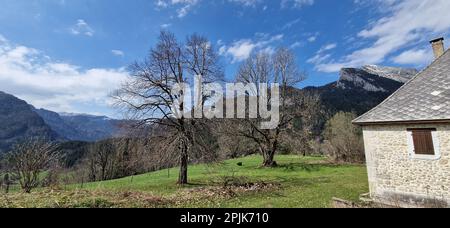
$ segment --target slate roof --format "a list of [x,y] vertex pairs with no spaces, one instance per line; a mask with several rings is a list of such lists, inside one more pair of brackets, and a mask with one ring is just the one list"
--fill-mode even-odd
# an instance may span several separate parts
[[353,123],[361,125],[372,124],[382,124],[394,122],[423,122],[446,121],[450,122],[450,50],[447,50],[441,57],[437,59],[428,67],[413,78],[378,106],[353,121]]

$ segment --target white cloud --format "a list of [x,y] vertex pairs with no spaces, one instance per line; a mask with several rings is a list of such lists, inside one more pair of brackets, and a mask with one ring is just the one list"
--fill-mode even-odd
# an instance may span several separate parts
[[156,1],[155,5],[158,7],[164,8],[169,6],[169,1],[159,0],[157,1]]
[[319,49],[318,53],[323,53],[323,52],[331,50],[336,48],[337,46],[337,44],[335,43],[330,43],[332,44],[328,44],[323,46]]
[[293,20],[285,24],[282,28],[283,30],[292,28],[293,26],[301,22],[301,19],[299,18],[294,20]]
[[95,32],[95,30],[91,28],[91,27],[87,22],[82,19],[78,19],[76,24],[69,29],[70,33],[71,33],[74,35],[81,35],[90,36],[94,36]]
[[[240,4],[247,7],[256,7],[260,2],[261,4],[262,0],[228,0],[229,2],[236,3]],[[266,5],[265,7],[267,7]]]
[[261,53],[265,53],[271,55],[272,55],[276,52],[275,47],[271,46],[267,46],[269,47],[266,47],[260,50],[259,52]]
[[282,0],[281,3],[281,7],[284,8],[291,7],[298,8],[302,8],[304,6],[308,6],[313,5],[315,1],[313,0]]
[[433,53],[431,48],[427,48],[425,49],[415,49],[406,51],[397,56],[392,59],[394,63],[401,64],[407,64],[423,66],[429,64],[433,59]]
[[325,54],[317,53],[316,55],[306,61],[309,63],[316,64],[321,63],[329,59],[332,56],[329,54]]
[[375,7],[380,11],[384,11],[396,3],[398,3],[399,0],[354,0],[354,4],[356,4],[358,8],[359,7]]
[[164,24],[163,23],[160,27],[163,29],[166,29],[172,26],[172,24],[168,23]]
[[221,47],[220,52],[223,54],[231,55],[233,59],[233,62],[239,62],[244,60],[248,58],[256,47],[258,45],[251,40],[240,40],[235,42],[228,48],[224,47]]
[[307,39],[309,43],[310,42],[311,43],[316,41],[317,40],[317,36],[312,36]]
[[[201,0],[156,0],[155,5],[157,10],[168,8],[175,9],[177,14],[177,18],[182,18],[188,15],[196,6],[200,5]],[[266,11],[269,7],[266,5],[262,5],[262,4],[267,1],[263,0],[220,0],[221,4],[227,3],[236,4],[240,5],[244,7],[252,7],[254,8],[261,4],[261,8],[262,11]],[[304,6],[313,5],[315,0],[281,0],[281,8],[301,8]]]
[[321,72],[331,73],[335,72],[339,72],[342,68],[346,67],[350,67],[349,66],[343,63],[340,63],[331,62],[327,63],[321,63],[316,65],[315,69]]
[[[448,34],[450,27],[450,1],[446,0],[383,0],[385,4],[390,5],[390,11],[363,30],[358,33],[357,38],[368,41],[374,41],[367,47],[357,50],[337,61],[334,60],[322,63],[316,66],[320,71],[331,72],[337,72],[341,66],[350,67],[357,67],[367,64],[380,64],[387,60],[389,56],[405,48],[410,48],[418,43],[425,43],[429,40],[436,37]],[[418,53],[406,52],[399,61],[406,59],[406,54],[416,54],[415,58],[422,57],[426,58],[426,55]],[[426,60],[419,61],[416,58],[415,62],[421,62]]]
[[111,50],[111,52],[114,56],[118,56],[121,57],[125,56],[125,53],[123,51],[119,50]]
[[[35,49],[24,46],[16,45],[5,40],[0,43],[0,90],[14,95],[25,100],[38,108],[44,108],[60,112],[89,112],[96,113],[104,111],[108,108],[109,100],[109,94],[120,86],[120,84],[126,79],[127,75],[124,69],[111,69],[97,68],[82,70],[81,67],[67,63],[52,60],[41,52]],[[87,110],[82,110],[81,106],[94,106],[94,108]]]
[[201,0],[157,0],[155,4],[158,8],[164,8],[173,7],[177,8],[176,10],[178,18],[182,18],[188,15],[188,14],[192,9],[192,8],[198,4]]
[[297,47],[301,47],[305,44],[303,42],[297,41],[293,43],[290,47],[292,49],[299,48]]
[[307,60],[308,63],[316,64],[320,64],[325,61],[329,59],[331,56],[331,54],[327,54],[326,52],[336,48],[338,44],[334,43],[330,43],[330,44],[325,45],[320,48],[313,57]]
[[282,40],[284,36],[282,34],[271,36],[267,34],[257,34],[255,40],[249,39],[244,39],[233,42],[230,46],[224,45],[220,48],[219,53],[224,56],[229,56],[232,58],[232,62],[234,63],[243,61],[249,57],[253,52],[258,51],[266,52],[270,53],[274,51],[273,43],[278,42]]

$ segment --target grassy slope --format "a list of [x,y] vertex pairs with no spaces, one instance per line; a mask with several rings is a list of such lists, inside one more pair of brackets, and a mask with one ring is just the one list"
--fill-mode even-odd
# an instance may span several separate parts
[[[283,208],[298,207],[303,208],[330,207],[332,197],[337,197],[357,201],[360,194],[368,192],[367,176],[365,166],[351,165],[330,165],[322,158],[292,156],[290,155],[276,158],[281,167],[270,169],[260,168],[262,157],[255,156],[226,161],[219,164],[189,166],[189,176],[191,185],[184,187],[180,187],[176,185],[178,170],[174,169],[160,171],[116,180],[78,185],[66,186],[64,190],[41,189],[35,190],[32,194],[14,193],[6,195],[0,193],[0,207],[160,207],[212,207],[227,208],[242,207]],[[230,195],[226,188],[219,187],[225,178],[231,176],[238,178],[245,177],[244,181],[254,183],[275,183],[276,187],[254,191],[243,191],[233,188]],[[244,166],[238,166],[237,162],[242,162]]]
[[[322,158],[290,156],[277,156],[280,167],[272,169],[260,168],[261,159],[258,155],[245,158],[230,160],[220,164],[190,166],[189,175],[191,185],[186,188],[202,187],[217,184],[224,176],[247,177],[248,181],[277,183],[281,184],[281,188],[273,191],[244,194],[239,195],[230,199],[216,200],[196,200],[180,206],[184,207],[288,207],[330,207],[332,196],[350,200],[358,200],[360,194],[368,192],[367,176],[365,166],[349,165],[342,165],[338,166],[326,164]],[[96,191],[135,191],[149,193],[157,196],[168,197],[184,190],[175,185],[177,177],[177,169],[170,169],[170,177],[167,170],[117,180],[86,184],[83,186],[83,190]],[[237,162],[242,162],[244,166],[238,166]],[[80,189],[80,185],[70,187]]]

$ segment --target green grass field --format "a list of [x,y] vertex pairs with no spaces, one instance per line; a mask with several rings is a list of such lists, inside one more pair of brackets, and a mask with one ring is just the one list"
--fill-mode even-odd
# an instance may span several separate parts
[[[160,171],[116,180],[63,187],[58,190],[37,190],[31,194],[16,193],[0,196],[0,207],[207,207],[230,208],[325,208],[331,206],[332,197],[336,197],[356,201],[361,194],[368,192],[367,174],[365,166],[353,165],[335,165],[327,163],[324,158],[316,157],[302,157],[290,155],[276,158],[280,166],[276,168],[260,168],[262,157],[254,156],[227,161],[219,164],[190,166],[189,171],[190,185],[183,187],[175,185],[178,175],[178,169],[173,169]],[[235,184],[225,186],[224,181],[229,180]],[[242,166],[237,165],[242,162]]]

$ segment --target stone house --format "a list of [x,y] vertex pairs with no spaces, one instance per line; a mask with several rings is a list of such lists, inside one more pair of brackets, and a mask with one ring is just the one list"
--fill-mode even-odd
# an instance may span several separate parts
[[431,41],[436,60],[378,106],[355,120],[354,124],[361,125],[363,129],[371,198],[377,202],[404,207],[450,207],[450,50],[444,51],[444,38]]

